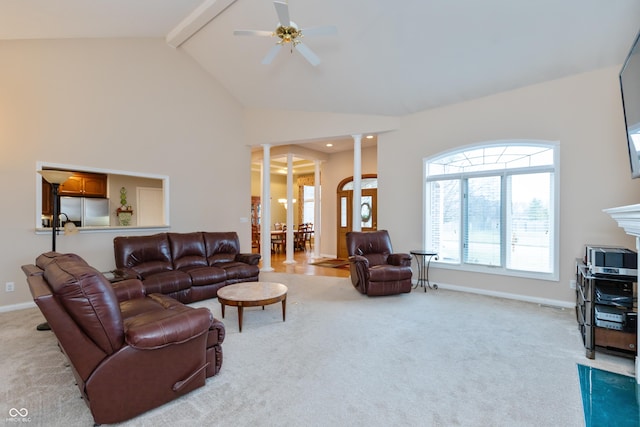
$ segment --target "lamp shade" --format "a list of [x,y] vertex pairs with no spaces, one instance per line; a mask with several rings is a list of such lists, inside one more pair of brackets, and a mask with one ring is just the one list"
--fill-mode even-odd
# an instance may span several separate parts
[[73,176],[73,172],[68,171],[52,170],[45,169],[38,171],[43,177],[45,180],[51,184],[62,184],[72,176]]
[[78,234],[79,230],[78,229],[74,223],[70,221],[69,221],[64,224],[64,234],[67,235],[71,235]]

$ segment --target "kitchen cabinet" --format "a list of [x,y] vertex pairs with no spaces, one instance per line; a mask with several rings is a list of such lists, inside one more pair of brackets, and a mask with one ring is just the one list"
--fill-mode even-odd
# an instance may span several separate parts
[[[76,172],[72,177],[67,180],[64,184],[60,185],[58,192],[60,196],[93,197],[107,198],[107,174],[103,174],[80,172]],[[51,185],[43,177],[42,182],[42,215],[49,216],[53,214],[53,198]]]
[[83,173],[76,173],[60,186],[59,191],[59,196],[71,196],[96,197],[107,198],[107,174]]
[[42,215],[49,216],[53,215],[53,201],[52,188],[50,184],[42,177]]

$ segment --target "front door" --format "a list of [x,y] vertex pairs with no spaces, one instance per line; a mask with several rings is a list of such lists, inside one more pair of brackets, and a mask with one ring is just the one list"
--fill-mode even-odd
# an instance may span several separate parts
[[[348,180],[345,186],[345,180],[340,184],[337,193],[337,257],[344,259],[348,258],[346,242],[346,233],[353,230],[353,216],[352,212],[353,206],[353,199],[352,180]],[[360,213],[361,227],[362,231],[373,231],[377,229],[377,188],[362,188]],[[370,179],[375,178],[375,175],[366,177]]]

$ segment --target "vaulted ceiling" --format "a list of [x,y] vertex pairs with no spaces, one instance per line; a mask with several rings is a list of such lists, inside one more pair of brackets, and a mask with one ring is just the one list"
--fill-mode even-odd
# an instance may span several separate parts
[[337,26],[337,35],[304,37],[304,42],[322,61],[313,67],[296,50],[282,49],[270,65],[260,63],[278,39],[267,37],[234,36],[235,29],[275,30],[278,20],[272,0],[59,0],[48,2],[38,0],[0,1],[0,39],[26,39],[118,37],[163,37],[169,45],[183,50],[204,68],[247,108],[257,108],[398,116],[416,112],[600,68],[622,64],[640,26],[640,0],[403,0],[287,0],[291,18],[301,28],[331,25]]

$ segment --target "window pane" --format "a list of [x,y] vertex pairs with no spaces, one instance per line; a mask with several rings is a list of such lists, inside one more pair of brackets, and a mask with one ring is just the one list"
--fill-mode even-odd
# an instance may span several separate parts
[[429,212],[427,220],[427,246],[438,252],[440,262],[460,263],[460,229],[461,201],[460,180],[443,180],[429,183],[430,195],[430,199],[427,203],[427,212]]
[[556,278],[558,237],[556,231],[557,211],[555,189],[557,178],[555,172],[557,157],[555,144],[532,141],[515,141],[506,143],[484,144],[444,153],[438,157],[425,159],[425,246],[437,250],[439,257],[438,262],[457,263],[464,270],[493,272],[501,274],[548,277]]
[[341,202],[340,221],[340,226],[344,228],[348,226],[348,221],[347,217],[348,213],[347,208],[347,197],[341,197]]
[[[377,178],[362,178],[361,181],[361,189],[377,189]],[[354,185],[352,180],[344,184],[341,190],[345,191],[354,189]]]
[[466,263],[496,266],[500,266],[501,232],[501,177],[497,176],[485,177],[468,179],[467,206],[466,205],[467,217],[464,250],[464,259]]
[[453,174],[528,167],[548,165],[553,165],[553,148],[542,146],[519,145],[502,145],[490,146],[458,152],[434,159],[428,163],[427,175]]
[[361,228],[372,228],[373,220],[372,209],[373,201],[373,197],[369,195],[370,196],[361,196]]
[[315,198],[315,190],[314,186],[303,186],[303,195],[304,199],[303,206],[303,216],[302,223],[314,223],[315,205],[314,196]]
[[508,212],[509,217],[507,235],[510,239],[510,246],[507,252],[507,267],[513,269],[544,272],[552,272],[552,245],[553,241],[551,194],[552,173],[539,173],[537,174],[516,175],[510,177],[509,192],[511,196]]

